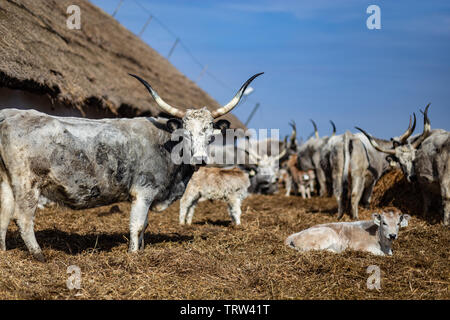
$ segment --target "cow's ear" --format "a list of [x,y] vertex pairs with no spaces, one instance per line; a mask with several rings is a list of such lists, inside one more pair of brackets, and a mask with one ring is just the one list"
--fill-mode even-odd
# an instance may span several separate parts
[[249,177],[252,177],[256,175],[257,174],[257,170],[256,167],[252,166],[239,166],[240,169],[246,171],[249,175]]
[[400,217],[400,227],[404,227],[408,226],[408,222],[410,218],[410,215],[406,214],[402,214]]
[[375,224],[375,225],[380,226],[381,222],[381,215],[378,213],[373,213],[372,216],[373,220]]
[[230,122],[226,120],[222,119],[214,123],[214,128],[217,129],[221,130],[223,132],[225,130],[230,128]]
[[389,156],[385,156],[387,157],[385,158],[387,162],[388,162],[390,166],[394,168],[397,167],[397,162],[395,157],[391,155],[387,155]]
[[182,126],[182,124],[181,120],[174,118],[172,118],[167,121],[166,125],[169,131],[172,132],[176,130],[181,128]]

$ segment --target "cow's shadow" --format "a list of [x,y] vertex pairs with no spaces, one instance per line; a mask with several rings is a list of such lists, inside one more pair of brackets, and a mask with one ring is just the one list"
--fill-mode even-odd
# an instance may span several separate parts
[[[126,244],[128,247],[129,239],[129,233],[114,233],[108,234],[102,233],[76,234],[54,229],[39,230],[35,232],[36,238],[42,249],[49,248],[71,255],[76,255],[90,250],[94,250],[100,252],[110,252],[114,248]],[[165,242],[175,242],[180,243],[193,241],[194,237],[190,235],[185,235],[176,233],[164,234],[154,234],[147,231],[144,236],[145,246]],[[7,249],[13,249],[18,248],[27,251],[25,245],[20,236],[18,231],[8,233],[7,240]]]
[[205,219],[207,220],[198,221],[193,223],[193,224],[198,225],[211,225],[218,226],[227,227],[232,225],[232,222],[229,220],[219,220]]

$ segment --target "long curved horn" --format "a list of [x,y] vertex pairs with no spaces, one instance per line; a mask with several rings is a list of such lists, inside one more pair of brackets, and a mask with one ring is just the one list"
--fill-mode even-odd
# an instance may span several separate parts
[[291,144],[295,144],[296,140],[296,125],[295,121],[292,120],[289,124],[292,128],[292,132],[290,138],[290,140]]
[[362,129],[358,127],[355,127],[355,128],[363,133],[368,139],[373,147],[380,152],[387,153],[385,154],[395,155],[395,150],[390,150],[382,149],[376,142],[373,138],[372,136]]
[[415,149],[419,147],[422,142],[430,135],[431,129],[430,121],[428,117],[428,111],[430,104],[430,102],[426,107],[424,112],[420,111],[423,113],[424,117],[424,127],[422,135],[415,141],[414,142],[412,145]]
[[241,99],[244,92],[252,81],[257,77],[263,74],[265,72],[260,72],[262,73],[255,74],[244,83],[236,94],[230,102],[224,106],[212,112],[212,114],[213,118],[217,118],[231,111],[238,104]]
[[315,137],[318,138],[319,138],[319,135],[316,123],[311,119],[309,120],[312,122],[314,129]]
[[171,115],[178,118],[183,118],[185,114],[185,112],[171,106],[163,100],[162,99],[150,85],[144,80],[138,76],[133,74],[128,74],[131,76],[135,78],[141,82],[146,88],[152,96],[155,101],[162,110]]
[[278,160],[282,158],[286,155],[287,151],[287,150],[285,147],[284,150],[275,157],[276,160]]
[[259,164],[260,159],[261,161],[261,156],[260,156],[252,150],[253,149],[249,147],[248,150],[246,150],[249,155],[249,157],[253,158],[257,164],[258,162]]
[[331,120],[329,120],[333,128],[332,135],[330,136],[335,136],[336,132],[336,127],[333,121]]
[[403,135],[399,137],[399,140],[400,144],[404,144],[408,141],[407,140],[411,135],[414,131],[416,126],[416,117],[415,113],[413,113],[414,121],[412,125],[412,119],[410,115],[410,118],[409,127]]

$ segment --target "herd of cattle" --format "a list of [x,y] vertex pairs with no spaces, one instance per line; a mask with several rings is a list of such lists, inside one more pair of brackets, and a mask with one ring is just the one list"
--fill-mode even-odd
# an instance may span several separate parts
[[[259,73],[247,80],[229,103],[213,112],[205,108],[183,111],[165,102],[146,81],[135,75],[131,75],[143,84],[162,111],[171,117],[90,120],[82,118],[50,116],[34,110],[2,109],[0,116],[0,249],[6,250],[6,232],[11,219],[16,222],[25,245],[36,259],[43,261],[44,257],[34,235],[34,217],[37,206],[48,201],[59,203],[75,209],[90,208],[122,201],[131,201],[129,252],[135,252],[144,247],[144,233],[148,223],[148,210],[161,211],[180,198],[180,224],[191,224],[196,203],[208,199],[227,201],[230,216],[235,224],[240,225],[241,203],[249,193],[276,193],[279,185],[284,183],[287,197],[292,193],[308,197],[313,193],[322,196],[334,195],[338,203],[338,220],[348,210],[354,220],[358,218],[358,205],[370,203],[372,191],[379,178],[386,172],[399,166],[410,183],[416,184],[422,190],[425,213],[429,206],[430,193],[438,194],[442,201],[443,221],[445,225],[450,225],[450,187],[449,132],[440,129],[432,130],[428,116],[429,104],[423,112],[424,129],[421,134],[413,136],[416,120],[415,113],[405,133],[388,141],[375,138],[360,128],[361,133],[336,135],[335,124],[330,137],[320,137],[314,122],[315,135],[302,144],[297,143],[295,122],[290,123],[293,129],[290,138],[283,141],[267,139],[256,142],[256,149],[248,147],[250,139],[235,140],[232,144],[213,144],[214,139],[229,131],[230,123],[225,120],[213,120],[231,111],[239,102],[244,92]],[[391,212],[375,213],[372,221],[340,222],[316,226],[288,237],[285,244],[299,250],[327,250],[337,252],[350,248],[369,251],[375,254],[392,254],[391,244],[398,234],[398,228],[407,225],[410,216]],[[210,160],[232,153],[231,160],[214,162]]]

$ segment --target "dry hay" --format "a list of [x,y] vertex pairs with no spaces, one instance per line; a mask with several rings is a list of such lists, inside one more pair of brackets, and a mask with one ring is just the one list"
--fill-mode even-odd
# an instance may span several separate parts
[[371,206],[372,208],[383,207],[396,207],[399,211],[423,218],[428,222],[433,224],[442,222],[441,202],[438,196],[432,196],[432,201],[428,216],[424,217],[423,214],[423,204],[422,195],[416,184],[408,182],[399,168],[382,176],[375,186],[372,197]]
[[[298,197],[283,197],[283,192],[274,196],[252,195],[243,202],[243,227],[231,227],[224,203],[204,202],[197,207],[192,227],[178,226],[178,201],[163,213],[150,213],[150,224],[146,234],[146,249],[138,254],[127,254],[129,203],[121,203],[117,205],[75,212],[64,208],[39,211],[36,218],[36,234],[47,258],[46,264],[33,261],[26,250],[14,224],[10,226],[7,239],[8,252],[0,252],[0,299],[249,299],[449,299],[449,285],[448,248],[450,241],[449,230],[439,224],[431,225],[415,217],[411,219],[410,226],[400,232],[400,237],[394,244],[394,257],[380,257],[365,253],[349,251],[342,254],[319,252],[301,254],[284,246],[283,242],[288,235],[316,224],[335,221],[336,203],[332,198],[314,198],[306,201]],[[82,274],[82,288],[78,291],[69,291],[66,286],[68,265],[80,266]],[[382,273],[381,291],[367,290],[366,283],[368,276],[366,270],[369,265],[378,265]],[[361,209],[362,218],[369,219],[371,211]]]

